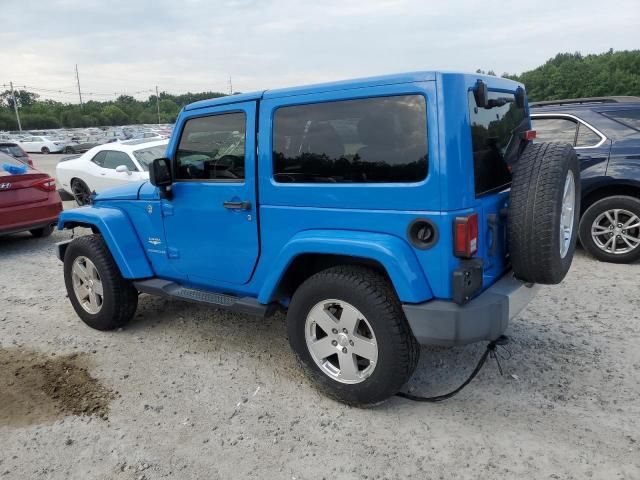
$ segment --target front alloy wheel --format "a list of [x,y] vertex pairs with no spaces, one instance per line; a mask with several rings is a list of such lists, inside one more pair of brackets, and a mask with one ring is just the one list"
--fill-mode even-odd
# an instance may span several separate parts
[[89,313],[96,314],[101,310],[104,299],[103,294],[103,286],[97,269],[93,262],[84,256],[79,256],[73,261],[72,274],[73,289],[79,304]]

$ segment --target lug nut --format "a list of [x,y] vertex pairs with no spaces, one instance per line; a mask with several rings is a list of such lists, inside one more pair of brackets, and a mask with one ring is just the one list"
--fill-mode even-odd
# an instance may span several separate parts
[[348,350],[347,349],[345,346],[342,350],[342,352],[346,354]]
[[334,340],[331,342],[333,346],[337,346],[337,342],[338,341]]
[[338,330],[334,328],[333,327],[332,332],[333,334],[337,334],[338,332]]
[[351,346],[354,346],[354,344],[353,340],[350,340],[349,343]]
[[343,327],[342,332],[346,334],[348,332],[346,328],[344,328]]

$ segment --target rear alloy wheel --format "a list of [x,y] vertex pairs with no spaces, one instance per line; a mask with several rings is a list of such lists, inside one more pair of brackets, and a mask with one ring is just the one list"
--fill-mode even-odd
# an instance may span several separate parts
[[400,303],[387,279],[374,270],[365,267],[344,265],[333,267],[311,276],[295,291],[287,315],[287,328],[290,343],[305,370],[319,388],[332,397],[347,404],[365,406],[382,402],[399,391],[415,370],[420,352],[419,346],[409,327]]
[[38,238],[47,237],[51,235],[53,233],[54,229],[54,225],[48,225],[48,226],[36,229],[34,229],[30,230],[30,232],[34,237]]
[[580,225],[580,240],[585,249],[599,260],[614,263],[628,263],[640,259],[640,200],[634,197],[622,196],[614,196],[600,200],[589,207],[582,217]]
[[50,153],[50,151],[48,147],[42,147],[41,152],[41,153],[46,155]]
[[88,186],[81,180],[76,179],[71,182],[71,187],[73,195],[78,205],[80,206],[89,205],[91,198],[91,193]]

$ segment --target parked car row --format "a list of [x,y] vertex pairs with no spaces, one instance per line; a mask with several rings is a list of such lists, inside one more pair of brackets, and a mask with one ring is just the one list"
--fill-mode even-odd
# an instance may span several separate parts
[[132,125],[134,126],[110,127],[103,129],[96,128],[78,129],[66,129],[44,130],[24,132],[0,132],[0,142],[18,143],[22,149],[29,153],[40,153],[44,154],[55,153],[82,153],[96,146],[108,143],[137,139],[153,139],[158,140],[170,138],[172,130],[172,125]]

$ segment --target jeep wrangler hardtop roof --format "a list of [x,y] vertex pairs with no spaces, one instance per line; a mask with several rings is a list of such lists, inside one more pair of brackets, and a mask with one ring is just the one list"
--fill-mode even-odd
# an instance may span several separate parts
[[302,86],[252,92],[199,101],[185,106],[184,110],[192,110],[261,99],[277,98],[298,95],[314,94],[353,88],[371,87],[404,83],[430,81],[434,81],[437,75],[448,75],[471,76],[484,79],[492,83],[507,83],[519,85],[514,81],[497,77],[451,71],[418,71],[404,73],[360,78]]

